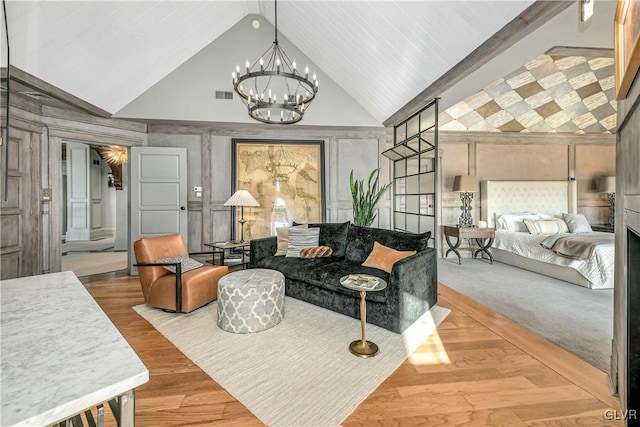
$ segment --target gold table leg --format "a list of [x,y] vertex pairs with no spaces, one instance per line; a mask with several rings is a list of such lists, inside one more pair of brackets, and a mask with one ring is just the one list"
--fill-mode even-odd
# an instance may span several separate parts
[[365,299],[366,295],[366,291],[360,291],[361,300],[360,304],[361,318],[361,332],[362,336],[361,340],[357,340],[350,343],[349,348],[350,352],[357,356],[365,358],[366,357],[373,357],[379,352],[379,348],[375,343],[366,340],[366,303]]

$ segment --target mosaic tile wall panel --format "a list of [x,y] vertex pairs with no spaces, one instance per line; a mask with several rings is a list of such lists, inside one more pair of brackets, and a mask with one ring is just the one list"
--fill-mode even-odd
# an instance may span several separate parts
[[605,134],[615,133],[616,121],[616,108],[613,58],[590,58],[571,56],[556,56],[542,55],[510,74],[494,82],[487,87],[440,113],[439,120],[441,130],[473,131],[526,132],[588,133]]

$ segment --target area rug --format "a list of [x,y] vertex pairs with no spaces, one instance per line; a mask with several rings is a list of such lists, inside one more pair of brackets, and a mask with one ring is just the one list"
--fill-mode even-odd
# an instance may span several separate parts
[[424,315],[401,335],[367,324],[367,339],[379,345],[380,353],[372,358],[359,358],[349,352],[348,344],[359,337],[361,324],[358,320],[288,297],[285,302],[285,318],[280,324],[268,330],[252,334],[235,334],[223,331],[217,325],[217,306],[215,302],[190,314],[176,315],[142,305],[135,306],[134,310],[149,322],[184,354],[268,426],[337,426],[430,335],[451,310],[436,306]]

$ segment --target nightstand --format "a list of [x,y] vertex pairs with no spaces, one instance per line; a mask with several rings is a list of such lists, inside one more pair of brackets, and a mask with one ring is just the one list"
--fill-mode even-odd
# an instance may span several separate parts
[[[473,253],[474,258],[481,252],[485,253],[489,258],[492,265],[493,261],[493,256],[489,250],[495,238],[495,228],[464,227],[450,226],[443,226],[445,238],[449,248],[444,256],[445,260],[449,253],[453,251],[457,255],[459,264],[461,264],[461,256],[457,249],[458,249],[461,243],[464,238],[474,238],[479,247]],[[455,244],[450,241],[453,236],[457,239]]]
[[605,224],[591,224],[591,227],[593,231],[597,231],[604,232],[614,233],[615,229],[613,225]]

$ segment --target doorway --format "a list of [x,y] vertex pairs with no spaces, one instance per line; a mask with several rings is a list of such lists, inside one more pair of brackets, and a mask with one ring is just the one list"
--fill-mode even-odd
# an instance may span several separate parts
[[[61,245],[61,271],[72,271],[79,277],[116,271],[127,270],[128,256],[127,233],[128,199],[127,188],[123,172],[126,167],[126,147],[121,147],[96,145],[80,141],[63,141],[61,159],[62,186]],[[117,164],[108,162],[110,150],[120,150],[124,155]]]

